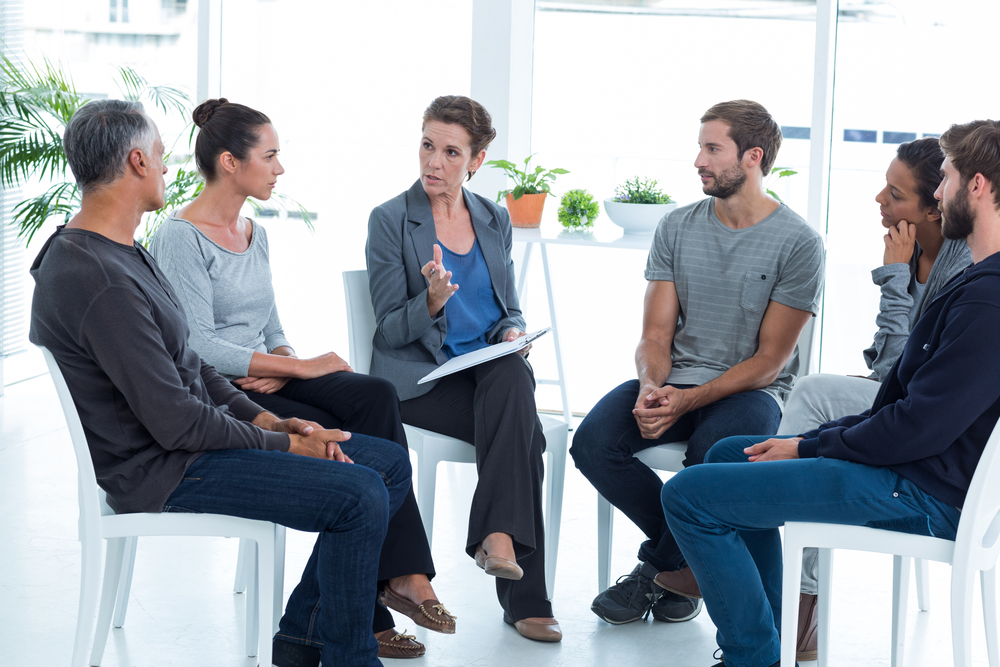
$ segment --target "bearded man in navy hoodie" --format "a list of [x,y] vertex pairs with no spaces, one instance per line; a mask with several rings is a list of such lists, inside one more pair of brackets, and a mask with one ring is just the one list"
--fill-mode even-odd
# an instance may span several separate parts
[[781,544],[777,528],[790,520],[869,526],[954,540],[961,508],[982,452],[1000,414],[1000,220],[1000,121],[976,121],[951,127],[941,138],[943,179],[935,195],[943,214],[942,232],[947,239],[967,239],[974,263],[943,287],[914,327],[905,348],[868,412],[824,424],[816,430],[793,437],[738,436],[718,441],[705,458],[706,465],[684,469],[664,485],[661,498],[667,522],[694,576],[662,572],[655,581],[666,590],[696,598],[701,593],[714,624],[726,667],[766,667],[780,664]]

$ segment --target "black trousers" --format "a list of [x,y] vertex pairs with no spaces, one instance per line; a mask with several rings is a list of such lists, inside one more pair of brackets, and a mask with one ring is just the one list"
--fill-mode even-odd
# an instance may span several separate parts
[[496,531],[511,534],[517,561],[525,573],[520,581],[496,578],[497,595],[501,605],[514,622],[523,618],[552,616],[551,603],[546,599],[543,513],[542,509],[543,457],[545,441],[534,400],[535,383],[531,367],[520,355],[512,354],[443,378],[427,394],[401,402],[401,414],[405,423],[471,442],[475,446],[479,479],[471,506],[466,551],[471,556],[485,537]]
[[[298,418],[317,422],[326,428],[343,430],[386,439],[408,448],[400,416],[400,405],[394,386],[384,379],[350,372],[338,372],[310,380],[291,379],[279,390],[272,394],[245,392],[248,397],[263,408],[283,418]],[[388,579],[409,574],[425,573],[431,579],[435,573],[429,546],[413,492],[411,487],[401,507],[390,520],[380,556],[378,576],[380,590]],[[377,633],[394,627],[394,621],[389,611],[376,599],[373,631]]]

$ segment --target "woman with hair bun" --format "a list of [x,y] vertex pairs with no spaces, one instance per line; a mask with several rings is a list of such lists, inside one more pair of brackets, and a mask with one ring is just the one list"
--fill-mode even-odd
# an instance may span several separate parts
[[[267,200],[284,168],[280,165],[278,136],[268,117],[259,111],[221,99],[204,101],[192,114],[199,131],[195,148],[196,162],[207,183],[195,200],[172,214],[160,227],[149,248],[177,293],[190,323],[190,346],[262,408],[285,418],[297,417],[328,427],[387,439],[407,448],[395,388],[384,379],[354,373],[345,360],[332,351],[312,358],[298,358],[285,336],[274,300],[266,232],[260,224],[239,214],[247,199]],[[388,586],[408,605],[409,614],[417,624],[437,632],[455,633],[455,620],[437,599],[430,582],[435,570],[412,488],[403,505],[390,520],[378,567],[379,591]],[[323,606],[323,620],[283,617],[274,642],[274,664],[278,667],[317,667],[323,639],[322,624],[351,622],[338,617],[336,601],[318,600],[318,591],[300,591],[298,587],[292,594],[316,596],[315,610]],[[407,658],[423,655],[425,648],[411,636],[396,632],[391,613],[374,598],[372,629],[379,644],[379,657]]]
[[[488,146],[496,134],[489,113],[478,103],[462,95],[436,98],[424,113],[418,156],[421,176],[407,191],[371,211],[366,249],[370,291],[378,324],[373,343],[372,374],[391,380],[400,394],[403,422],[474,443],[479,478],[470,513],[466,551],[487,574],[497,577],[496,586],[505,621],[525,637],[541,641],[561,641],[562,634],[545,593],[542,495],[544,436],[535,408],[533,371],[523,356],[512,354],[419,386],[416,381],[454,356],[524,335],[525,324],[518,304],[511,253],[512,231],[508,211],[462,187],[483,164]],[[388,586],[382,599],[391,608],[402,609]]]

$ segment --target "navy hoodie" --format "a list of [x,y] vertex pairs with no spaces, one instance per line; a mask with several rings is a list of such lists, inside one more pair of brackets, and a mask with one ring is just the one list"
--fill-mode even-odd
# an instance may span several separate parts
[[827,457],[891,469],[937,499],[961,509],[982,452],[1000,414],[1000,252],[966,269],[941,289],[912,330],[902,354],[883,383],[869,412],[845,417],[804,434],[798,449],[800,458]]

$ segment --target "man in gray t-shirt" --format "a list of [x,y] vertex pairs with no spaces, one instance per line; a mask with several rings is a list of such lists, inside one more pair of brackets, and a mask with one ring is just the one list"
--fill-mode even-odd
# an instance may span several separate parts
[[664,443],[688,441],[685,466],[701,463],[707,450],[720,439],[737,434],[775,434],[780,421],[782,403],[799,369],[794,347],[804,326],[817,311],[823,279],[824,252],[822,238],[798,215],[763,192],[763,179],[773,164],[782,138],[777,124],[760,104],[741,100],[714,105],[702,118],[696,167],[708,198],[673,211],[659,223],[647,261],[643,332],[635,353],[637,377],[612,390],[593,408],[574,435],[571,453],[577,466],[601,494],[639,526],[648,538],[639,548],[639,566],[593,600],[592,610],[602,619],[617,624],[635,621],[651,611],[657,620],[686,621],[700,613],[701,601],[666,591],[655,579],[660,572],[687,577],[696,591],[697,587],[667,526],[659,499],[662,483],[656,474],[634,456],[638,451]]

